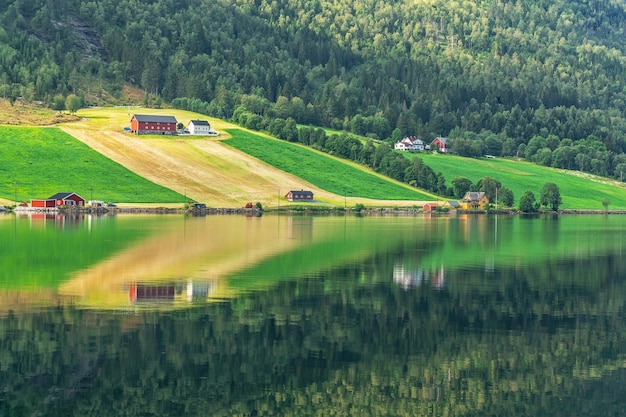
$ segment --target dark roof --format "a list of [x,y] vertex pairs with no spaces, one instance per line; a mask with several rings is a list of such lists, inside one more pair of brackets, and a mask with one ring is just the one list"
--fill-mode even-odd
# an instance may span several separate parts
[[48,198],[48,200],[63,200],[76,193],[72,192],[60,192]]
[[300,195],[313,195],[313,193],[312,191],[304,190],[293,190],[289,192],[293,195],[297,194]]
[[452,207],[459,208],[460,206],[459,202],[456,200],[448,200],[448,204]]
[[192,123],[197,126],[210,126],[208,121],[204,120],[191,120],[190,124],[191,123]]
[[433,143],[438,140],[439,140],[440,143],[446,144],[447,140],[447,138],[443,137],[437,137],[430,143]]
[[148,115],[137,115],[137,114],[132,116],[139,122],[147,122],[168,123],[172,123],[176,124],[177,122],[176,118],[173,116],[168,116]]

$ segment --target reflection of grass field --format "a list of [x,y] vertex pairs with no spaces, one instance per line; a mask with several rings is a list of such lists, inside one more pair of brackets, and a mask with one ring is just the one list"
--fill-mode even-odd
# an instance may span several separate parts
[[[518,268],[535,268],[536,279],[530,280],[539,287],[561,285],[563,280],[575,279],[555,273],[549,268],[558,268],[559,262],[578,260],[614,253],[620,249],[622,232],[626,223],[626,217],[597,215],[552,217],[548,216],[523,218],[515,216],[502,218],[498,224],[493,216],[465,215],[457,217],[443,217],[425,220],[418,217],[390,219],[367,218],[360,221],[350,217],[345,224],[342,219],[329,219],[322,223],[333,227],[316,226],[317,236],[305,245],[298,246],[229,275],[229,284],[232,289],[242,291],[270,287],[282,280],[319,274],[323,271],[354,262],[362,262],[373,254],[385,254],[409,270],[448,271],[469,269],[492,270],[510,270]],[[575,277],[581,287],[597,286],[604,279],[602,273],[595,276]],[[381,273],[380,279],[387,282],[390,277]],[[448,284],[464,286],[465,282]],[[553,275],[558,278],[545,279]]]
[[419,191],[405,184],[394,182],[387,178],[364,170],[360,167],[347,161],[339,160],[305,147],[282,141],[266,138],[241,130],[234,129],[229,131],[233,137],[224,143],[249,154],[265,162],[286,172],[294,174],[323,189],[340,195],[346,193],[353,196],[375,199],[402,200],[433,200],[437,197]]
[[[447,270],[480,269],[486,270],[513,269],[522,267],[535,268],[536,284],[541,286],[558,284],[552,280],[572,280],[573,277],[561,275],[549,269],[557,269],[559,261],[579,262],[585,259],[621,252],[624,228],[626,224],[626,217],[619,215],[568,215],[556,216],[547,215],[502,217],[475,215],[462,215],[455,218],[450,218],[449,228],[445,239],[441,239],[440,244],[420,259],[419,265],[432,270],[442,267]],[[595,276],[585,277],[585,286],[591,284],[596,285],[606,277],[603,272]]]
[[0,155],[2,155],[2,182],[0,182],[0,195],[8,200],[17,197],[18,201],[36,198],[46,198],[58,192],[76,192],[88,200],[92,195],[96,199],[109,201],[158,202],[166,202],[183,201],[182,196],[168,189],[146,180],[102,155],[57,128],[0,127]]
[[[77,218],[60,216],[46,219],[35,216],[27,219],[17,219],[12,216],[1,216],[0,221],[0,288],[5,289],[15,288],[20,289],[55,289],[75,271],[87,269],[93,264],[108,258],[113,254],[123,250],[151,233],[141,216],[111,218],[105,222],[94,219],[90,220],[86,217]],[[178,216],[166,217],[161,218],[163,228]]]
[[486,176],[499,180],[503,186],[511,189],[514,193],[516,205],[525,191],[532,191],[538,200],[543,183],[553,182],[559,187],[563,202],[562,208],[592,209],[603,210],[602,200],[609,197],[611,209],[626,209],[626,186],[617,184],[604,178],[595,178],[588,176],[581,176],[578,172],[557,170],[530,163],[501,158],[493,159],[483,159],[465,158],[449,155],[420,154],[419,157],[436,172],[442,172],[447,180],[448,186],[451,186],[451,181],[457,176],[468,178],[474,183]]

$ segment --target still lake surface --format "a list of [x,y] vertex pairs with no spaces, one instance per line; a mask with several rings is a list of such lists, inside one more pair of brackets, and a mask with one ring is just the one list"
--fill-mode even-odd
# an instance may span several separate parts
[[303,415],[372,416],[589,416],[626,415],[626,216],[603,215],[551,217],[441,216],[355,217],[265,215],[261,217],[227,216],[198,217],[138,215],[59,217],[2,215],[0,221],[0,416],[299,416]]

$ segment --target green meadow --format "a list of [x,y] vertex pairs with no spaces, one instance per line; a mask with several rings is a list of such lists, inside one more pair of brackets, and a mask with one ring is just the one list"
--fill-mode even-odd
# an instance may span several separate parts
[[[0,197],[7,200],[28,201],[34,198],[46,198],[58,192],[76,192],[85,198],[116,202],[155,203],[168,203],[183,201],[184,197],[173,191],[140,177],[57,128],[21,127],[0,126]],[[269,138],[239,129],[226,129],[233,137],[223,142],[228,145],[334,194],[383,200],[433,200],[437,197],[364,170],[349,162],[334,158],[306,147]],[[495,178],[513,191],[516,204],[525,191],[532,191],[538,200],[543,183],[552,182],[559,186],[563,202],[561,208],[603,210],[602,200],[609,198],[609,209],[626,209],[626,187],[618,182],[602,178],[549,168],[530,163],[503,158],[464,158],[452,155],[420,154],[420,158],[436,172],[442,172],[449,187],[456,176],[469,178],[473,183],[486,176]],[[409,159],[415,154],[403,154]]]
[[340,195],[346,194],[350,196],[384,200],[434,200],[435,196],[404,185],[398,184],[389,179],[358,168],[350,164],[315,151],[309,148],[291,143],[264,137],[240,129],[229,129],[228,133],[232,135],[231,139],[224,141],[224,143],[263,161],[281,170],[297,176],[314,185],[327,191]]
[[[538,201],[541,189],[546,182],[554,182],[559,188],[563,203],[561,208],[568,209],[580,209],[603,210],[602,201],[607,197],[610,201],[609,209],[626,209],[626,186],[607,179],[585,175],[572,171],[564,171],[541,166],[531,163],[503,158],[490,159],[484,158],[466,158],[452,155],[432,154],[418,154],[423,161],[436,172],[442,172],[446,179],[447,185],[451,187],[451,182],[456,176],[468,178],[474,183],[486,176],[499,180],[503,186],[513,190],[516,205],[525,191],[532,191]],[[415,154],[406,154],[407,158],[413,158]]]
[[0,125],[0,196],[8,200],[27,201],[38,198],[46,198],[60,192],[75,192],[88,200],[92,198],[98,200],[120,202],[153,203],[170,203],[185,200],[182,195],[140,177],[122,166],[103,156],[78,140],[56,128],[7,127]]

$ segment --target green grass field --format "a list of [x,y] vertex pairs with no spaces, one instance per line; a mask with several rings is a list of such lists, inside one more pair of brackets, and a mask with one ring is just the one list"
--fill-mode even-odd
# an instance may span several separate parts
[[390,180],[365,171],[349,164],[314,151],[305,147],[278,140],[266,138],[246,131],[235,129],[229,129],[228,133],[233,137],[224,143],[263,161],[279,169],[297,176],[327,191],[340,195],[346,194],[352,197],[358,197],[385,200],[432,200],[436,197],[400,184],[395,183]]
[[[421,159],[436,172],[442,172],[446,179],[448,186],[451,186],[451,181],[457,176],[468,178],[474,183],[486,176],[499,180],[503,186],[513,190],[516,204],[525,191],[532,191],[538,200],[544,183],[553,182],[559,187],[563,202],[561,209],[580,209],[603,210],[602,200],[609,197],[610,203],[609,209],[626,209],[626,184],[619,185],[614,181],[603,178],[579,175],[579,172],[566,172],[526,162],[500,158],[493,159],[479,158],[465,158],[453,155],[431,154],[418,154]],[[406,154],[407,158],[412,158],[415,154]]]
[[[85,198],[125,203],[163,203],[182,202],[185,198],[178,193],[149,181],[107,158],[57,128],[19,127],[0,126],[0,197],[10,201],[29,201],[34,198],[45,198],[62,191],[74,191]],[[381,200],[435,200],[437,197],[367,171],[350,162],[337,159],[305,147],[269,138],[239,129],[224,129],[234,137],[223,142],[264,162],[334,194]],[[626,209],[626,185],[607,179],[552,169],[525,162],[507,159],[465,158],[451,155],[431,154],[419,154],[421,158],[436,172],[443,172],[449,186],[456,175],[468,178],[475,183],[486,175],[495,178],[514,192],[516,204],[525,191],[531,190],[538,199],[544,182],[553,182],[559,186],[563,201],[561,208],[603,210],[602,201],[607,197],[610,201],[609,209]],[[415,154],[404,154],[408,159]]]
[[27,201],[38,198],[46,198],[58,192],[75,192],[84,198],[116,202],[159,203],[183,202],[185,197],[173,191],[153,183],[137,175],[93,150],[78,140],[56,128],[10,127],[0,126],[0,196],[8,200]]

